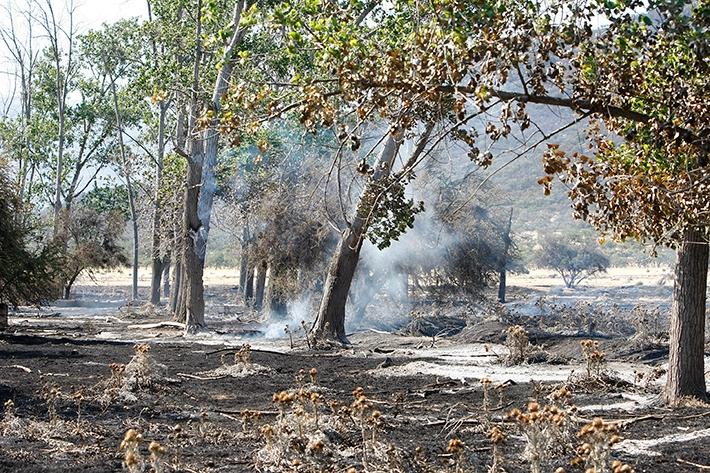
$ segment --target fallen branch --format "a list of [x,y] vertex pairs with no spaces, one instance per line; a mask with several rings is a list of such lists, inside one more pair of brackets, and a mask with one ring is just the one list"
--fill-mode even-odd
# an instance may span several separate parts
[[[481,421],[477,419],[463,419],[456,421],[456,424],[461,425],[476,425],[481,423]],[[423,425],[430,427],[435,426],[445,425],[451,422],[448,420],[438,420],[436,421],[431,421]]]
[[203,377],[191,374],[185,373],[176,373],[176,376],[192,379],[200,380],[205,381],[217,380],[226,378],[230,377],[229,375],[225,375],[210,377]]
[[11,366],[7,366],[7,368],[14,368],[19,369],[26,372],[27,373],[32,373],[32,371],[30,368],[20,365],[9,365]]
[[168,327],[181,329],[185,329],[185,325],[184,323],[169,321],[163,322],[143,324],[128,325],[126,329],[151,329]]
[[675,420],[686,420],[704,417],[710,415],[710,411],[706,411],[706,412],[698,414],[691,415],[680,417],[675,418]]
[[[273,351],[274,350],[257,349],[251,348],[251,353],[264,353],[285,356],[290,356],[291,354],[283,352]],[[234,352],[238,351],[241,347],[227,347],[229,348],[224,348],[207,352],[206,351],[205,356],[226,352]]]
[[701,470],[710,470],[710,466],[706,465],[704,465],[692,462],[679,458],[676,460],[678,464],[679,463],[689,465],[697,468]]
[[646,415],[638,417],[627,419],[621,419],[609,421],[611,423],[616,423],[621,428],[625,427],[634,423],[646,421],[651,420],[664,420],[667,416],[662,416],[656,415],[650,414],[652,415]]

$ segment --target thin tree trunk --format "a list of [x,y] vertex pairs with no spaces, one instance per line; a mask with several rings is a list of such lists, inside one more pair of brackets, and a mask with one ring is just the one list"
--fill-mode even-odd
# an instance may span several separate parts
[[132,291],[131,296],[133,301],[138,300],[138,282],[139,260],[139,231],[137,217],[138,219],[135,203],[135,196],[131,179],[127,173],[126,179],[130,213],[132,222]]
[[110,76],[114,109],[120,153],[127,189],[130,215],[132,222],[132,285],[131,300],[138,300],[138,267],[139,263],[138,246],[138,230],[137,213],[135,203],[135,195],[130,174],[127,156],[123,138],[123,131],[122,122],[119,109],[115,79]]
[[360,197],[355,214],[349,227],[344,230],[339,241],[329,267],[320,308],[312,329],[316,338],[327,339],[349,345],[345,332],[345,307],[348,295],[357,266],[365,232],[367,228],[367,220],[373,209],[380,191],[379,186],[385,178],[389,176],[392,166],[400,145],[400,139],[390,132],[375,165],[374,171]]
[[266,262],[262,261],[258,267],[257,271],[254,294],[254,308],[260,311],[263,305],[265,289],[267,266]]
[[177,307],[179,298],[179,294],[181,285],[182,267],[181,259],[176,256],[175,263],[172,270],[172,281],[169,302],[170,311],[174,314],[176,314]]
[[244,298],[247,302],[252,300],[254,295],[254,274],[255,270],[253,266],[250,264],[247,270],[247,275],[244,288],[244,292],[243,294]]
[[506,302],[506,287],[507,271],[508,255],[512,241],[510,235],[512,223],[513,209],[511,206],[507,227],[503,235],[504,243],[503,251],[501,257],[499,272],[498,300],[501,304]]
[[7,304],[5,303],[0,303],[0,330],[5,330],[8,326],[8,313],[9,309]]
[[158,135],[158,149],[155,167],[155,187],[153,213],[152,244],[152,263],[151,286],[151,293],[150,300],[152,304],[156,305],[160,303],[160,296],[161,282],[163,271],[163,261],[160,254],[161,240],[161,235],[160,230],[162,214],[162,208],[160,199],[162,183],[162,176],[165,145],[165,126],[167,110],[167,104],[161,101],[159,112]]
[[172,256],[169,252],[163,260],[162,277],[162,292],[163,297],[169,297],[170,293],[170,275],[172,263]]
[[177,291],[177,301],[175,313],[175,319],[180,322],[186,322],[187,318],[187,304],[188,282],[186,275],[186,271],[184,261],[181,267],[180,278],[180,282]]
[[239,287],[243,294],[245,293],[245,289],[248,270],[249,266],[248,247],[249,240],[248,225],[244,225],[242,232],[242,237],[240,243],[240,274]]
[[692,228],[687,231],[683,242],[677,252],[672,310],[671,310],[668,372],[665,393],[666,402],[673,405],[685,397],[691,397],[706,400],[706,389],[704,364],[705,320],[708,262],[708,244],[703,232],[698,228]]

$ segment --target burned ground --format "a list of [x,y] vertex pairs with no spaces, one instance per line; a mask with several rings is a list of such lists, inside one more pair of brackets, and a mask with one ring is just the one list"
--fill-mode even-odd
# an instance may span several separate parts
[[[344,471],[351,466],[362,472],[361,439],[356,428],[325,432],[330,447],[344,453],[323,457],[321,470],[313,470],[305,449],[300,460],[290,451],[280,464],[269,464],[257,459],[266,442],[262,426],[276,424],[280,410],[272,401],[273,393],[297,389],[306,373],[316,368],[318,391],[326,399],[348,407],[353,401],[353,391],[360,386],[381,417],[377,443],[390,458],[392,471],[485,471],[492,462],[492,444],[486,433],[497,424],[507,436],[502,448],[503,466],[510,472],[530,471],[522,455],[526,443],[515,422],[504,415],[514,408],[522,408],[535,398],[544,404],[547,395],[564,384],[572,387],[572,401],[578,409],[568,420],[572,434],[595,416],[619,423],[624,442],[617,444],[610,455],[641,472],[698,471],[689,463],[708,464],[710,407],[702,405],[668,410],[655,401],[660,391],[659,383],[628,380],[632,370],[649,374],[664,361],[663,347],[631,349],[626,338],[598,336],[602,348],[608,349],[608,368],[621,370],[602,386],[569,381],[584,368],[579,362],[579,336],[531,334],[531,341],[543,344],[547,353],[569,360],[559,367],[533,360],[520,366],[507,366],[503,359],[501,325],[488,321],[452,337],[423,337],[367,332],[352,335],[353,349],[309,352],[302,337],[297,337],[293,351],[286,340],[270,342],[245,337],[242,342],[252,342],[250,363],[269,369],[239,377],[205,375],[220,366],[230,365],[238,344],[219,338],[254,332],[252,323],[220,323],[217,336],[185,340],[174,326],[144,327],[166,320],[158,313],[144,311],[138,321],[134,312],[124,311],[88,319],[45,316],[49,313],[18,313],[10,330],[0,336],[0,400],[13,400],[16,419],[34,422],[24,433],[6,429],[0,440],[0,471],[49,472],[92,472],[121,471],[124,457],[118,446],[128,428],[141,432],[146,442],[155,441],[166,447],[165,471]],[[111,364],[125,364],[131,359],[136,342],[149,343],[152,361],[167,368],[153,384],[137,393],[135,402],[99,397],[112,373]],[[572,435],[544,465],[551,471],[560,466],[576,472],[569,464],[579,441]],[[450,449],[450,439],[459,438],[465,447],[460,457]],[[479,379],[490,375],[492,388],[486,388]]]

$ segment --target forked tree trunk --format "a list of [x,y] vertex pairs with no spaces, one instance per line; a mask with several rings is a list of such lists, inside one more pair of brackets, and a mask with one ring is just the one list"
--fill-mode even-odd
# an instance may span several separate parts
[[266,262],[262,261],[257,269],[255,286],[254,291],[254,308],[257,310],[261,310],[263,304],[265,289],[267,266]]
[[329,267],[319,311],[313,326],[312,331],[316,338],[330,340],[349,345],[345,330],[345,307],[367,228],[368,217],[376,204],[377,198],[380,191],[379,186],[389,175],[400,145],[400,139],[389,133],[382,150],[375,164],[374,171],[367,183],[360,198],[350,226],[344,230],[339,241]]
[[706,400],[706,389],[704,364],[705,320],[708,262],[708,244],[703,232],[696,228],[687,230],[683,242],[677,252],[673,298],[670,323],[669,360],[665,395],[666,401],[670,404],[675,404],[684,397],[690,397]]
[[[196,127],[197,109],[197,98],[195,94],[199,85],[199,70],[201,59],[201,42],[198,40],[194,74],[194,87],[190,128],[191,157],[188,172],[196,175],[199,170],[199,180],[194,184],[199,185],[192,193],[188,183],[188,196],[186,208],[186,220],[189,238],[186,244],[185,273],[188,282],[186,332],[195,332],[205,327],[205,317],[203,278],[207,244],[210,227],[210,221],[216,187],[215,171],[220,138],[219,121],[222,99],[227,92],[234,65],[234,55],[246,30],[239,27],[242,12],[245,6],[246,0],[238,0],[234,7],[232,23],[234,31],[231,38],[224,50],[212,95],[208,108],[214,116],[205,130],[200,132]],[[201,33],[201,19],[198,13],[197,18],[198,38]],[[195,148],[200,148],[198,160]]]

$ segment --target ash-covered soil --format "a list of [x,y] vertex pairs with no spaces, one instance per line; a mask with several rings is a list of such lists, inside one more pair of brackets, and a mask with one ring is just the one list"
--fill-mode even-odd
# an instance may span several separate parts
[[[495,453],[488,433],[497,425],[506,438],[495,450],[506,472],[530,472],[525,436],[517,421],[506,416],[514,407],[524,410],[533,399],[543,405],[560,404],[549,397],[565,385],[572,397],[564,402],[565,420],[545,456],[542,471],[584,471],[569,464],[582,441],[575,434],[596,416],[617,425],[624,440],[611,447],[608,465],[618,459],[639,472],[694,472],[710,463],[710,406],[701,404],[670,410],[658,402],[668,350],[662,337],[645,344],[622,332],[575,332],[565,318],[548,317],[544,324],[514,316],[472,319],[447,337],[364,330],[351,335],[352,349],[311,352],[301,331],[293,330],[293,339],[266,340],[258,335],[264,331],[254,314],[223,296],[230,291],[215,288],[209,315],[211,332],[188,337],[160,310],[149,307],[121,308],[119,303],[98,301],[87,297],[73,304],[39,310],[29,309],[12,315],[10,328],[0,335],[0,404],[12,400],[0,422],[0,472],[121,472],[126,456],[119,446],[129,428],[140,432],[144,439],[138,449],[143,461],[133,471],[152,471],[147,444],[155,440],[167,450],[160,459],[161,471],[207,472],[288,471],[392,471],[421,472],[488,471]],[[525,363],[510,364],[504,334],[510,323],[525,323],[533,350]],[[579,342],[586,339],[596,340],[606,357],[601,378],[585,379],[586,366]],[[428,311],[448,316],[471,310],[458,306]],[[246,360],[234,355],[245,342],[252,346]],[[360,387],[365,396],[359,405],[353,391]],[[274,393],[288,393],[284,402],[274,402]],[[450,448],[453,438],[463,441],[462,448]],[[436,320],[416,325],[428,330]]]

